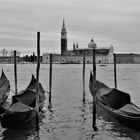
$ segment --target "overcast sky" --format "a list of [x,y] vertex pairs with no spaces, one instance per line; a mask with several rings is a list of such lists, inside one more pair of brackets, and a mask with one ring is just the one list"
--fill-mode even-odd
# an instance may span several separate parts
[[113,45],[116,53],[140,53],[140,0],[0,0],[0,50],[4,48],[10,51],[15,49],[19,51],[24,54],[29,53],[36,52],[36,37],[37,31],[40,31],[41,37],[41,52],[60,52],[60,33],[62,26],[62,21],[65,17],[66,26],[68,34],[68,49],[72,49],[73,42],[79,42],[79,47],[83,48],[87,46],[90,41],[92,36],[98,47],[107,47]]

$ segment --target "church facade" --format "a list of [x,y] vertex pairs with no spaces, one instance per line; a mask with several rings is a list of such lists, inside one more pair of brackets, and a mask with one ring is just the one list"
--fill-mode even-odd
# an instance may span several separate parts
[[[85,52],[85,57],[86,63],[92,63],[93,56],[92,58],[93,50],[94,47],[96,50],[96,63],[113,63],[113,55],[114,49],[112,45],[108,47],[98,48],[92,37],[92,40],[88,43],[87,48],[81,48],[78,46],[78,42],[76,45],[74,42],[73,47],[73,49],[72,50],[68,50],[67,45],[67,32],[64,19],[63,18],[63,23],[61,31],[61,54],[53,54],[53,62],[56,63],[82,63],[83,61],[83,55]],[[49,63],[49,53],[45,53],[44,55],[43,53],[43,62],[45,63]]]

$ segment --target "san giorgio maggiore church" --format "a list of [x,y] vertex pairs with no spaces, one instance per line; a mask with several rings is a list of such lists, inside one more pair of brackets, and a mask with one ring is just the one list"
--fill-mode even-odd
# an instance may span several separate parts
[[[113,55],[114,49],[112,45],[109,47],[103,47],[101,48],[97,47],[96,43],[94,42],[93,37],[89,43],[87,43],[87,48],[80,48],[77,42],[76,45],[74,42],[73,47],[73,49],[72,50],[68,50],[67,42],[68,42],[67,36],[67,32],[64,19],[63,18],[63,23],[61,33],[61,54],[52,54],[52,57],[53,63],[82,63],[83,61],[83,55],[85,52],[85,57],[86,63],[92,63],[93,55],[92,57],[93,52],[93,48],[97,49],[96,50],[96,63],[113,63]],[[44,53],[43,56],[43,63],[49,63],[50,57],[49,58],[50,54],[48,53]]]

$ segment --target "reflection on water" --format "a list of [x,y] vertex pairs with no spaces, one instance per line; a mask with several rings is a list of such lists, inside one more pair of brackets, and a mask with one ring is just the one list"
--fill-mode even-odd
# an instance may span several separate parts
[[[115,139],[124,140],[139,140],[140,136],[139,132],[135,131],[124,126],[120,124],[116,121],[111,118],[108,114],[101,109],[97,107],[97,123],[98,131],[94,132],[92,128],[92,99],[88,88],[89,74],[90,69],[92,69],[92,65],[86,65],[86,101],[85,105],[82,101],[82,65],[60,65],[56,64],[58,65],[53,65],[53,71],[52,94],[52,109],[48,109],[42,118],[40,124],[40,128],[38,131],[34,130],[6,130],[0,129],[0,140],[32,140],[36,139],[47,140],[90,140],[94,139],[99,140],[117,140]],[[140,107],[140,96],[139,92],[140,88],[140,65],[117,65],[117,75],[118,87],[122,90],[127,92],[131,92],[132,101]],[[28,84],[30,82],[31,74],[35,74],[36,70],[36,65],[22,64],[24,65],[18,65],[18,91],[24,89]],[[113,76],[113,65],[109,65],[106,67],[101,67],[97,66],[97,78],[105,83],[109,86],[114,87]],[[49,65],[41,65],[40,76],[40,81],[47,92],[49,85]],[[4,70],[9,80],[11,85],[11,89],[14,90],[14,82],[13,65],[0,65]],[[46,109],[48,106],[48,94],[46,93],[47,98],[45,103]]]
[[47,123],[47,127],[44,129],[48,130],[46,131],[51,134],[51,132],[52,134],[55,128],[56,130],[55,124],[55,120],[54,116],[55,118],[54,114],[55,116],[55,111],[51,109],[49,109],[49,111]]
[[32,129],[25,129],[19,130],[13,129],[15,130],[9,129],[7,129],[3,131],[1,135],[2,139],[0,140],[24,140],[31,139],[38,140],[39,138],[39,132],[36,131]]

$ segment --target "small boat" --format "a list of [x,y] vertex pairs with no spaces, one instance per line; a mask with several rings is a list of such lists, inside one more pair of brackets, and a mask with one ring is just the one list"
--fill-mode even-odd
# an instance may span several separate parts
[[5,74],[4,73],[3,69],[1,74],[0,81],[0,105],[4,103],[8,97],[8,94],[10,90],[10,83]]
[[[19,93],[18,95],[14,95],[12,98],[12,102],[10,106],[8,103],[3,104],[2,108],[4,113],[0,115],[0,119],[2,127],[5,128],[12,128],[29,127],[34,127],[36,124],[38,118],[38,114],[36,108],[36,80],[33,74],[30,82],[26,89],[20,92]],[[44,90],[40,82],[39,85],[39,109],[42,110],[40,109],[44,106],[45,94]]]
[[107,86],[103,83],[99,81],[96,80],[96,85],[97,86],[93,87],[93,77],[92,73],[90,74],[89,87],[90,91],[93,97],[93,95],[95,95],[94,91],[95,93],[96,91],[96,99],[97,105],[105,111],[112,117],[119,122],[119,123],[124,125],[128,127],[136,130],[140,130],[140,108],[131,102],[131,98],[129,94],[119,90],[115,88],[111,88]]
[[60,64],[69,64],[67,62],[63,61],[64,62],[60,62]]
[[108,65],[104,64],[100,64],[100,67],[106,67]]

